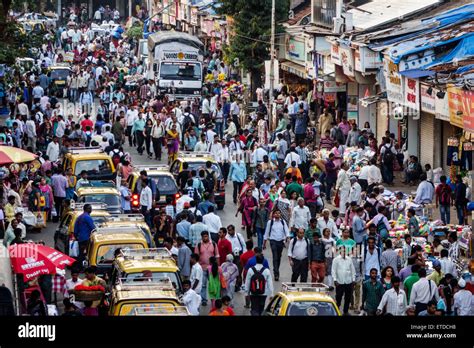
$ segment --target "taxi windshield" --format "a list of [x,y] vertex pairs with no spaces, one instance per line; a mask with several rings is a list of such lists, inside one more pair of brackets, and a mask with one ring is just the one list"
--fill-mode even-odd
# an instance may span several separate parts
[[99,246],[98,250],[97,251],[97,264],[112,264],[115,258],[114,255],[116,250],[121,248],[122,249],[127,249],[125,248],[134,249],[144,249],[143,245],[135,243],[131,243],[129,244],[123,244],[103,245]]
[[83,170],[87,172],[88,175],[107,174],[111,174],[112,170],[109,161],[104,159],[100,159],[96,160],[82,160],[77,162],[75,168],[75,175],[79,175]]
[[176,184],[174,180],[170,177],[165,175],[158,176],[160,175],[152,176],[154,175],[149,175],[150,178],[155,182],[157,190],[162,194],[173,194],[177,193],[178,189]]
[[[177,274],[172,272],[152,272],[151,279],[155,282],[162,280],[169,279],[173,285],[173,286],[176,290],[178,287],[179,282],[178,281]],[[142,273],[130,273],[126,275],[127,282],[132,281],[141,281],[144,279]]]
[[103,203],[108,205],[106,206],[119,206],[120,204],[120,200],[119,196],[111,194],[98,194],[94,194],[86,195],[81,197],[80,201],[84,203]]
[[286,315],[289,316],[337,316],[337,313],[335,309],[333,304],[329,302],[315,301],[299,301],[290,303]]

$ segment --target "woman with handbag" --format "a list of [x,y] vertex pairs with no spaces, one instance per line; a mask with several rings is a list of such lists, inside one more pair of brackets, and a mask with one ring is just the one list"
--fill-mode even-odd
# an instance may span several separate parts
[[218,266],[217,258],[213,256],[208,259],[210,264],[208,267],[209,274],[207,287],[208,291],[209,298],[211,301],[211,308],[214,308],[215,300],[220,299],[222,295],[222,290],[225,290],[227,287],[226,281],[223,275],[222,268]]

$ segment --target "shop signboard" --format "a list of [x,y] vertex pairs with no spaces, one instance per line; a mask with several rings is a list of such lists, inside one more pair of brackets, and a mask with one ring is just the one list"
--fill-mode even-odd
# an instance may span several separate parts
[[191,7],[191,13],[190,24],[196,26],[198,25],[198,8],[196,7]]
[[393,63],[390,59],[386,58],[384,60],[384,74],[386,82],[387,93],[387,97],[388,101],[399,104],[404,104],[404,99],[402,79],[399,73],[397,64]]
[[351,77],[355,77],[354,66],[354,56],[352,48],[344,45],[341,45],[339,49],[343,71],[345,75]]
[[346,90],[346,84],[339,83],[335,81],[324,81],[324,92],[327,93],[345,92]]
[[[162,8],[167,10],[162,11],[162,20],[163,24],[170,24],[169,11],[169,0],[163,0],[162,7]],[[173,7],[172,5],[171,7]]]
[[291,38],[287,38],[286,51],[287,59],[290,60],[301,62],[305,62],[305,43],[303,42],[290,37]]
[[434,88],[433,91],[433,95],[435,95],[435,118],[445,121],[450,122],[450,117],[449,108],[448,97],[445,92],[443,98],[439,98],[439,90]]
[[433,88],[431,88],[431,94],[428,93],[430,86],[424,84],[420,84],[421,102],[421,111],[426,112],[431,114],[435,114],[435,93]]
[[463,101],[462,103],[463,92],[461,88],[450,86],[452,87],[448,87],[447,91],[449,108],[450,122],[453,125],[462,129],[464,125],[463,122]]
[[463,121],[464,129],[470,133],[474,133],[474,91],[462,91],[462,99],[463,117]]
[[331,45],[331,59],[332,63],[339,65],[343,64],[341,63],[340,48],[338,44],[337,43]]
[[347,116],[348,120],[355,120],[357,123],[358,119],[358,110],[359,112],[358,105],[358,100],[359,100],[358,96],[348,96],[347,99]]
[[419,102],[419,81],[416,79],[404,78],[404,105],[408,107],[413,110],[415,110],[419,112],[420,107]]
[[382,67],[383,63],[381,58],[379,52],[375,52],[366,47],[360,47],[354,51],[355,65],[355,71],[365,72],[368,70],[373,70]]
[[324,93],[324,101],[328,102],[329,103],[334,103],[336,99],[336,93]]

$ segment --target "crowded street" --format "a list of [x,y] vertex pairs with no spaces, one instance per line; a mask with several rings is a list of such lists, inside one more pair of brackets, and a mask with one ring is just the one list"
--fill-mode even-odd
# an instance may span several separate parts
[[[231,0],[203,1],[85,1],[54,0],[35,5],[24,2],[3,2],[3,19],[19,37],[36,39],[26,42],[3,40],[0,83],[0,313],[7,315],[50,316],[443,316],[474,316],[474,257],[472,177],[472,142],[474,131],[474,52],[474,5],[462,1],[445,3],[431,0],[405,8],[402,1],[397,16],[379,0],[349,6],[343,1],[334,1],[334,13],[328,20],[320,0],[280,0],[250,9]],[[246,28],[244,15],[261,22],[262,29]]]

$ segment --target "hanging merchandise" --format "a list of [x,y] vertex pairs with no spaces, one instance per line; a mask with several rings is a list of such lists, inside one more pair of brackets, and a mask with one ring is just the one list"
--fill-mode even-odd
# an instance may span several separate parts
[[461,164],[461,170],[472,170],[472,143],[470,142],[464,142],[462,145]]
[[450,166],[458,166],[459,164],[459,139],[455,137],[450,137],[449,139],[448,137],[447,152],[447,165]]

